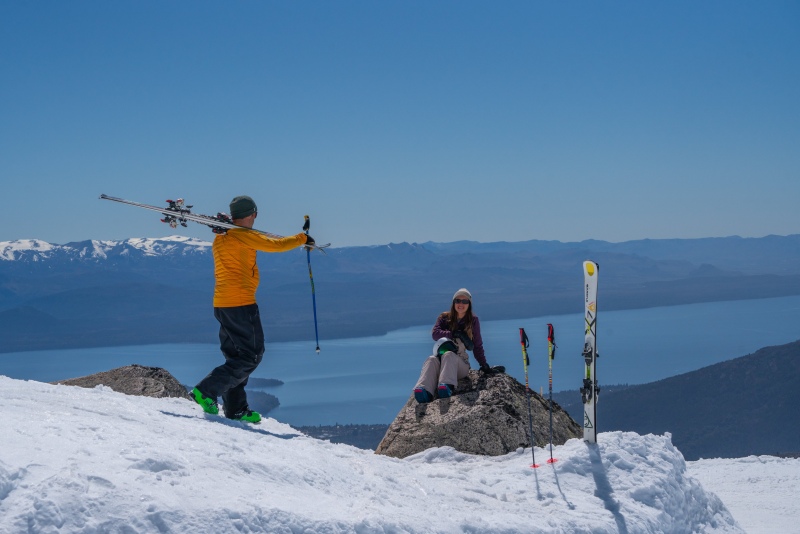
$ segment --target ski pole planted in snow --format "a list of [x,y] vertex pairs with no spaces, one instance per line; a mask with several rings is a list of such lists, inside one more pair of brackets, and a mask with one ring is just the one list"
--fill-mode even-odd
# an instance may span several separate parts
[[[319,355],[320,350],[318,336],[317,315],[316,308],[315,289],[310,261],[310,254],[311,248],[306,246],[307,256],[307,260],[310,280],[312,293],[312,299],[315,331],[316,347],[316,351]],[[305,232],[307,236],[310,228],[310,219],[308,215],[305,215],[305,221],[303,227],[304,232]]]
[[528,373],[529,359],[527,351],[529,344],[528,338],[523,328],[520,328],[520,341],[522,350],[525,378],[525,388],[528,407],[529,423],[529,430],[531,442],[532,456],[533,462],[531,466],[533,468],[537,468],[540,466],[535,463],[535,451],[534,453],[535,442],[533,430],[529,383],[528,382]]
[[552,324],[548,324],[548,363],[549,385],[549,401],[550,423],[550,458],[546,463],[555,463],[557,460],[553,458],[553,412],[552,389],[552,362],[554,358],[556,346],[555,341],[554,328]]

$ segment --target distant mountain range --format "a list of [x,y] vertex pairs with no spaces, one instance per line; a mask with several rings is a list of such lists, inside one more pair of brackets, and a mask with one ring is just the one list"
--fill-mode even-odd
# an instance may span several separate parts
[[[628,309],[699,302],[800,295],[800,235],[781,236],[629,241],[624,243],[539,241],[484,243],[471,242],[395,244],[328,249],[328,255],[316,254],[312,258],[321,339],[377,335],[393,329],[428,323],[447,307],[454,290],[465,286],[473,292],[476,311],[485,321],[581,312],[581,261],[591,258],[600,264],[602,280],[600,295],[605,310]],[[35,240],[0,242],[0,332],[3,352],[56,348],[175,342],[217,342],[217,325],[212,315],[213,263],[209,242],[182,237],[117,241],[87,241],[57,245]],[[301,250],[259,256],[262,283],[258,295],[268,341],[313,339],[313,315],[305,254]]]
[[[598,427],[601,432],[619,430],[656,434],[671,433],[673,442],[688,460],[721,457],[731,458],[752,455],[779,455],[796,456],[800,451],[800,428],[797,424],[797,407],[800,403],[800,340],[784,345],[763,348],[752,354],[709,366],[695,371],[647,384],[623,387],[612,387],[602,390],[598,407]],[[554,394],[554,400],[577,421],[584,419],[578,390]]]

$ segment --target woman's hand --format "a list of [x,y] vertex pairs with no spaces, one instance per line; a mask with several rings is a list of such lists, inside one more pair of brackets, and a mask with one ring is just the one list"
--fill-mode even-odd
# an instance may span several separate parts
[[505,373],[505,366],[500,365],[491,367],[487,363],[480,366],[480,371],[485,374],[488,375],[499,373]]

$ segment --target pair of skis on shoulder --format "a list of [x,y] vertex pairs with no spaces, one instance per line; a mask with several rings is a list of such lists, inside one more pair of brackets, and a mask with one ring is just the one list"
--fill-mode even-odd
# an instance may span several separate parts
[[[211,228],[214,233],[223,234],[232,229],[244,229],[258,233],[274,239],[281,239],[283,236],[259,230],[246,228],[234,224],[230,216],[221,212],[214,216],[191,213],[192,205],[186,205],[183,199],[167,200],[167,207],[161,207],[145,204],[107,195],[101,194],[100,199],[113,201],[157,212],[165,216],[161,221],[175,228],[179,225],[186,227],[189,221],[205,225]],[[322,251],[330,246],[330,242],[326,244],[314,244],[306,247]],[[307,215],[305,219],[307,225],[309,219]],[[303,230],[307,230],[306,225]]]

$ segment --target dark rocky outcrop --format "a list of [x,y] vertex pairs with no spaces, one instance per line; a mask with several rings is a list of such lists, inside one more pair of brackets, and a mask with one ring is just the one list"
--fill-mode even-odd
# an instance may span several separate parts
[[53,382],[59,384],[91,388],[102,384],[118,392],[130,395],[154,397],[158,398],[169,397],[190,398],[185,387],[167,371],[163,368],[149,367],[134,364],[129,366],[122,367],[82,377]]
[[[506,454],[520,447],[530,447],[528,408],[524,386],[512,377],[502,373],[488,376],[473,370],[468,376],[460,381],[452,398],[434,400],[428,404],[419,404],[411,397],[390,426],[375,453],[389,456],[403,458],[432,447],[450,446],[464,453],[494,456]],[[530,402],[536,446],[545,446],[549,441],[549,401],[531,390]],[[560,445],[569,439],[582,436],[582,429],[559,405],[553,402],[553,444]]]

